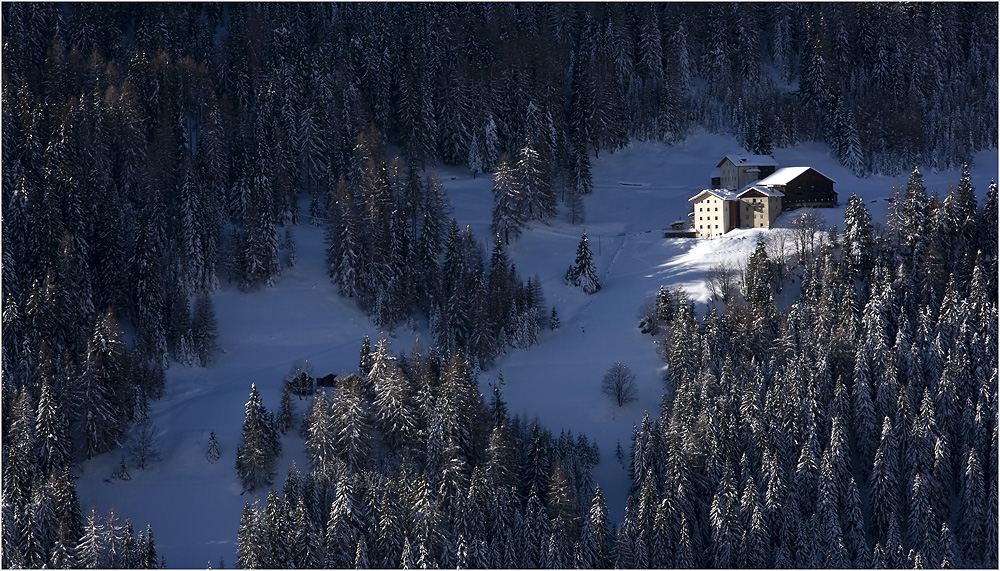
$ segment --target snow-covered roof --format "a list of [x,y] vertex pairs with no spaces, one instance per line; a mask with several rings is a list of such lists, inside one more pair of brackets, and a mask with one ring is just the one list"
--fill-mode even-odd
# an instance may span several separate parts
[[774,197],[784,197],[783,193],[779,191],[759,184],[759,182],[754,182],[743,189],[737,194],[741,197],[751,190],[759,192],[765,196]]
[[702,198],[707,193],[711,194],[724,200],[738,200],[738,192],[722,189],[706,189],[703,190],[693,197],[688,200],[694,202]]
[[727,159],[735,165],[740,166],[773,166],[777,167],[778,164],[775,159],[770,156],[764,155],[726,155],[716,166],[717,168],[722,166],[722,165]]
[[776,170],[774,173],[763,179],[755,182],[755,185],[762,186],[771,186],[786,185],[791,181],[811,169],[833,182],[837,182],[836,181],[815,169],[807,166],[805,167],[786,167]]

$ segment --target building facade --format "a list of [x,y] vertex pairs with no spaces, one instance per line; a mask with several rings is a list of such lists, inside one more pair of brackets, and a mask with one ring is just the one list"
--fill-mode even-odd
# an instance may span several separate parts
[[692,228],[698,238],[710,238],[722,235],[736,228],[770,228],[782,210],[782,193],[765,187],[761,188],[752,185],[738,192],[721,189],[706,189],[688,200],[693,204],[692,221]]
[[788,167],[779,169],[769,176],[756,183],[755,187],[766,187],[782,193],[784,197],[782,206],[786,209],[792,209],[802,207],[824,208],[835,207],[838,202],[838,196],[833,187],[835,181],[811,167]]
[[752,228],[770,228],[782,211],[783,197],[780,192],[764,187],[754,185],[747,188],[739,195],[741,216],[741,227]]
[[723,235],[733,228],[739,226],[739,201],[736,197],[734,192],[721,189],[706,189],[688,200],[693,203],[693,213],[692,224],[698,238],[709,238]]
[[754,182],[773,174],[777,167],[777,163],[772,157],[764,155],[726,155],[717,166],[718,172],[718,182],[713,172],[713,188],[733,189],[741,189]]

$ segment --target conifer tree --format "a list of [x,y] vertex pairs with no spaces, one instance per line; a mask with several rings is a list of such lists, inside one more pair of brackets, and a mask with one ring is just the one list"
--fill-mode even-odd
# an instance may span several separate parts
[[218,334],[214,306],[210,296],[206,292],[196,296],[194,307],[191,328],[191,334],[194,352],[196,353],[199,364],[204,367],[210,363],[214,354],[218,348],[217,342]]
[[547,173],[545,172],[540,153],[535,147],[535,143],[528,139],[519,150],[514,170],[518,188],[521,194],[521,214],[525,220],[548,220],[555,216],[556,206],[555,196]]
[[84,568],[97,568],[105,566],[104,551],[106,547],[105,540],[104,524],[94,508],[92,509],[86,520],[84,531],[76,548],[77,555],[76,560],[77,564]]
[[282,435],[286,434],[292,426],[294,422],[291,400],[291,395],[292,391],[289,383],[284,383],[282,387],[282,396],[279,405],[279,412],[276,421],[275,429]]
[[72,443],[70,437],[68,420],[63,412],[58,396],[54,392],[49,378],[43,378],[37,409],[35,425],[39,463],[38,468],[40,473],[61,472],[63,467],[71,463]]
[[371,444],[369,417],[361,379],[356,375],[351,375],[339,380],[332,404],[332,417],[333,433],[338,455],[350,468],[359,468],[366,464]]
[[517,239],[528,219],[524,204],[525,199],[523,186],[517,177],[517,173],[508,156],[504,154],[494,170],[493,180],[494,186],[494,198],[493,221],[491,227],[491,231],[503,237],[504,245],[509,245],[512,238]]
[[582,288],[585,293],[592,294],[600,290],[601,286],[594,264],[586,233],[585,231],[577,248],[576,260],[566,273],[566,283],[573,286]]
[[607,518],[607,510],[603,494],[598,485],[595,489],[591,504],[584,521],[577,553],[577,564],[582,568],[605,568],[610,565],[611,553],[611,534]]
[[[887,530],[891,522],[896,522],[899,503],[897,452],[892,424],[887,416],[883,425],[881,442],[875,454],[873,467],[870,479],[870,519],[875,530]],[[889,542],[889,536],[884,536],[876,536],[876,540],[885,539],[885,549],[895,549]]]
[[413,406],[409,382],[397,364],[395,358],[389,355],[389,341],[385,336],[381,336],[371,357],[372,364],[369,373],[375,394],[374,404],[375,424],[382,432],[388,442],[394,447],[404,446],[416,437],[417,419]]
[[961,535],[964,539],[964,561],[967,566],[984,559],[985,547],[984,534],[986,526],[986,495],[982,468],[975,448],[968,448],[965,465],[962,474],[962,482],[959,527]]
[[845,256],[849,273],[855,279],[862,280],[867,277],[874,265],[875,239],[870,215],[861,199],[853,194],[848,200],[848,204],[844,216],[844,235],[843,239]]
[[256,288],[262,284],[271,288],[280,273],[280,265],[278,259],[278,239],[270,208],[269,193],[272,189],[269,184],[262,166],[256,166],[254,188],[248,205],[242,240],[240,246],[240,284],[243,289],[248,290]]
[[244,490],[251,491],[263,485],[270,485],[275,474],[274,464],[281,451],[281,444],[278,438],[278,434],[270,415],[266,410],[260,400],[260,396],[254,383],[245,410],[245,417],[242,434],[242,443],[237,447],[236,458],[236,469]]

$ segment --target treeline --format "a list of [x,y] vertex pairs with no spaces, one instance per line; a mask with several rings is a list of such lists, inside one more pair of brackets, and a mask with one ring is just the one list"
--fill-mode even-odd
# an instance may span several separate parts
[[928,195],[916,170],[893,207],[886,233],[876,233],[863,202],[851,196],[842,234],[824,243],[801,267],[801,295],[786,313],[775,309],[778,274],[763,243],[751,256],[739,291],[721,314],[713,309],[699,324],[682,294],[665,290],[658,305],[659,344],[669,367],[670,395],[665,399],[659,420],[645,418],[634,434],[631,466],[633,485],[621,529],[633,539],[618,547],[625,566],[854,568],[945,567],[991,568],[997,566],[997,189],[993,184],[980,211],[967,172],[944,200]]
[[[387,338],[381,338],[371,350],[366,338],[357,371],[338,378],[334,390],[318,389],[305,418],[286,424],[264,408],[253,388],[236,467],[245,469],[249,458],[262,458],[257,470],[243,484],[253,490],[273,483],[275,457],[281,452],[272,444],[282,431],[298,428],[304,436],[309,466],[305,474],[292,466],[279,493],[272,489],[265,500],[246,504],[239,531],[238,564],[242,568],[446,567],[565,567],[598,562],[590,552],[607,553],[608,514],[600,491],[595,491],[590,469],[599,461],[598,449],[583,437],[564,432],[556,436],[539,426],[508,415],[499,383],[487,405],[461,352],[426,351],[417,344],[409,355],[392,356]],[[249,450],[255,443],[264,443],[260,450]]]
[[[86,64],[93,54],[129,76],[131,67],[155,68],[188,60],[191,81],[183,107],[201,106],[200,119],[211,110],[205,105],[213,96],[225,116],[230,108],[277,115],[254,127],[277,128],[295,151],[285,158],[312,172],[291,175],[318,184],[326,170],[345,171],[355,135],[371,121],[402,146],[410,161],[467,164],[475,171],[492,170],[505,150],[514,154],[526,137],[543,144],[561,167],[582,151],[618,148],[632,138],[679,141],[696,126],[734,133],[755,150],[809,140],[828,141],[844,162],[859,172],[894,173],[918,163],[938,168],[953,167],[979,149],[992,147],[996,138],[996,11],[977,3],[882,4],[814,3],[765,5],[737,3],[621,5],[613,4],[458,4],[454,5],[250,4],[177,4],[142,7],[69,5],[14,8],[5,11],[6,67],[14,83],[28,82],[36,96],[48,91],[60,101],[91,90]],[[157,101],[168,95],[151,85],[139,94],[147,115],[155,122]]]

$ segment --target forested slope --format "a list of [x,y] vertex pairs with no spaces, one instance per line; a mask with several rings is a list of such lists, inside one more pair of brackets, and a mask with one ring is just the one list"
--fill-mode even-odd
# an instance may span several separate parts
[[[573,208],[579,194],[589,192],[590,155],[620,149],[633,139],[678,143],[697,127],[734,134],[753,153],[810,140],[827,142],[839,160],[858,174],[908,172],[914,164],[951,169],[997,141],[997,10],[988,4],[321,4],[89,4],[4,3],[2,88],[4,564],[150,565],[155,559],[150,530],[131,543],[124,563],[109,558],[96,513],[85,527],[68,471],[77,461],[117,448],[163,390],[165,368],[172,362],[204,365],[212,360],[215,323],[209,293],[230,280],[246,290],[269,286],[295,257],[294,224],[305,218],[298,198],[311,195],[309,217],[329,228],[329,271],[334,284],[387,329],[423,314],[444,356],[464,354],[474,367],[487,367],[508,349],[532,345],[548,311],[537,278],[523,281],[505,257],[501,241],[488,240],[492,255],[449,218],[447,203],[433,175],[420,172],[437,164],[466,165],[473,173],[508,172],[531,197],[496,223],[505,228],[554,215],[558,194]],[[919,284],[920,300],[883,300],[887,348],[916,335],[940,337],[940,314],[966,321],[967,335],[996,335],[990,250],[979,242],[929,246],[907,234],[891,237],[879,255],[882,282],[858,284],[858,308],[893,282],[897,298]],[[995,409],[992,443],[949,440],[954,470],[968,470],[973,455],[984,465],[983,482],[994,483]],[[995,398],[995,375],[981,370],[957,396],[961,411]],[[911,418],[886,405],[875,412],[890,418],[889,436],[912,427]],[[825,444],[827,416],[796,419],[796,430],[816,424],[818,450]],[[817,355],[762,365],[763,379],[777,378],[785,362],[815,364]],[[984,341],[967,339],[968,363],[985,367]],[[134,534],[109,514],[110,546]],[[946,364],[959,335],[947,330],[938,360]],[[974,527],[949,530],[961,545],[979,532]],[[899,526],[916,509],[891,507],[878,514],[896,513]],[[913,484],[908,472],[896,475],[902,499]],[[918,411],[923,398],[908,395],[898,409]],[[387,143],[403,150],[400,162],[383,159]],[[939,390],[939,374],[933,369],[923,377],[928,390]],[[691,541],[707,541],[709,527],[700,519]],[[964,295],[972,309],[939,311],[944,299],[961,308]],[[942,547],[922,553],[923,561],[939,564]],[[861,455],[855,478],[862,483],[869,460]],[[918,534],[907,527],[901,545],[913,546]],[[883,358],[876,352],[864,358],[878,372]],[[937,516],[960,527],[965,520],[936,510]],[[976,425],[975,438],[988,439],[990,427]],[[920,521],[944,537],[937,520]]]

